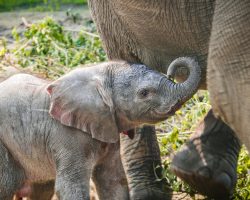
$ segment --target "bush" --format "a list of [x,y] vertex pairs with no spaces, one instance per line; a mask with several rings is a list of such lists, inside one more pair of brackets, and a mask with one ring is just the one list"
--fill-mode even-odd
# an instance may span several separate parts
[[101,42],[98,35],[82,30],[77,36],[73,38],[71,33],[64,31],[63,27],[58,24],[51,18],[45,18],[42,22],[30,25],[24,33],[24,37],[20,41],[21,36],[13,28],[12,34],[16,41],[16,48],[9,50],[5,47],[3,52],[8,52],[7,57],[12,59],[5,59],[1,62],[12,62],[10,64],[18,67],[29,68],[33,71],[37,71],[44,74],[48,78],[57,78],[74,67],[80,64],[85,64],[106,61],[106,56],[101,44]]

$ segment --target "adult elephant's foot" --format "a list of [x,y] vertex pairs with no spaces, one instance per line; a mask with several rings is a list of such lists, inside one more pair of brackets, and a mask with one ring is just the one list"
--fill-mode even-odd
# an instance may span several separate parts
[[215,118],[212,111],[209,111],[202,124],[201,123],[196,132],[189,141],[173,158],[171,167],[174,173],[201,193],[216,199],[228,199],[232,196],[237,180],[237,174],[236,172],[238,156],[241,147],[240,143],[229,126],[219,119]]

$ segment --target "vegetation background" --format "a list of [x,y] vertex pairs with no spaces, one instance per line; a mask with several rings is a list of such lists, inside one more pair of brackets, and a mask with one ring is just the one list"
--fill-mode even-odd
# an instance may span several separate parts
[[[104,51],[99,37],[96,31],[95,26],[89,15],[83,16],[81,11],[88,8],[82,4],[86,4],[86,0],[0,0],[0,10],[5,12],[0,13],[0,68],[3,74],[7,70],[13,67],[19,71],[25,71],[29,73],[34,73],[41,77],[49,79],[55,79],[74,68],[81,65],[105,61],[107,58]],[[206,197],[198,196],[197,192],[184,183],[173,174],[170,170],[170,155],[175,153],[195,130],[197,124],[205,115],[210,108],[208,91],[199,91],[196,95],[183,106],[175,115],[164,122],[157,125],[157,132],[164,169],[162,173],[162,177],[156,177],[156,181],[164,181],[168,182],[171,188],[175,191],[176,195],[182,195],[181,199],[206,199]],[[234,195],[234,199],[239,200],[245,200],[250,199],[250,158],[245,148],[243,146],[238,163],[238,181]],[[1,17],[3,21],[5,17],[7,21],[11,18],[18,21],[15,26],[5,27],[1,24]],[[48,17],[35,22],[30,20],[36,17],[44,16],[43,12],[51,11],[45,15],[60,16],[55,19]],[[17,12],[24,12],[19,16],[14,17]],[[78,13],[76,6],[81,6]],[[31,18],[23,17],[21,21],[21,16],[27,16]]]
[[87,2],[87,0],[0,0],[0,11],[4,11],[11,10],[22,7],[31,8],[40,8],[45,10],[49,9],[50,10],[59,10],[61,5],[73,4],[78,5],[86,4]]

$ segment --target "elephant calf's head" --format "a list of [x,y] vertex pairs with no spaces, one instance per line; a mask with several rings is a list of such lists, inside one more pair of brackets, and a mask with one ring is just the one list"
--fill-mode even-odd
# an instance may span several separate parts
[[[118,61],[116,62],[109,62],[96,65],[92,67],[77,69],[55,81],[48,86],[47,90],[51,97],[50,114],[56,119],[65,125],[77,128],[85,132],[92,134],[92,137],[105,142],[116,142],[119,138],[119,132],[128,130],[145,123],[155,123],[165,119],[176,111],[182,103],[186,101],[196,90],[198,86],[197,80],[189,80],[194,78],[195,74],[199,73],[190,68],[190,77],[183,83],[177,84],[172,81],[162,74],[150,69],[144,65],[136,64],[132,64],[125,62]],[[183,64],[183,60],[188,61],[184,58],[173,65]],[[170,66],[171,73],[174,73],[173,67]],[[190,61],[189,65],[196,65]]]
[[145,123],[153,124],[163,120],[174,114],[177,109],[196,92],[200,78],[200,71],[197,63],[193,59],[184,57],[185,58],[178,58],[169,66],[168,77],[174,76],[176,68],[185,66],[189,68],[190,76],[185,82],[177,84],[175,83],[164,75],[143,65],[137,64],[122,64],[127,66],[118,68],[114,68],[113,85],[112,84],[113,92],[113,100],[116,107],[116,112],[119,113],[120,118],[121,127],[129,128],[125,126],[127,122],[133,123],[137,125]]

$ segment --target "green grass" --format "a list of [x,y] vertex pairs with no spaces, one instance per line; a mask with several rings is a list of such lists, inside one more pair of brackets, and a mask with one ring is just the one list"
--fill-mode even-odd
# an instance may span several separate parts
[[[96,34],[94,25],[91,23],[74,38],[70,33],[65,31],[62,27],[50,18],[46,18],[41,22],[33,25],[26,30],[22,36],[17,33],[14,28],[12,34],[16,41],[13,49],[9,49],[4,38],[0,39],[0,67],[9,66],[13,66],[20,68],[30,69],[30,71],[41,73],[45,78],[56,79],[78,65],[105,61],[107,59],[99,38]],[[179,179],[171,172],[169,167],[171,162],[170,157],[170,153],[177,151],[184,143],[194,131],[197,124],[204,116],[211,107],[209,103],[209,98],[208,93],[203,91],[198,93],[191,99],[172,117],[164,122],[157,125],[158,140],[160,145],[161,154],[164,168],[163,173],[163,177],[171,186],[174,191],[178,192],[187,193],[195,199],[196,192],[186,184]],[[250,158],[245,148],[243,148],[240,154],[237,171],[238,175],[238,182],[234,196],[236,200],[246,199],[250,199],[250,177],[249,173],[250,165]]]
[[37,10],[43,11],[48,10],[56,10],[60,9],[60,6],[66,4],[71,4],[82,5],[87,3],[87,0],[0,0],[0,11],[6,11],[11,10],[24,6],[30,8],[36,7],[34,8]]

